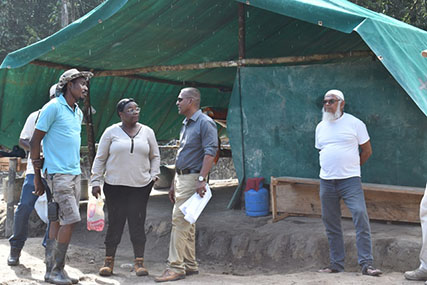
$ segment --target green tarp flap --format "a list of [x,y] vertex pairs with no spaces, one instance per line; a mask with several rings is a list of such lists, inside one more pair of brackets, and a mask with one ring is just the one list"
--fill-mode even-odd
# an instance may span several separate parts
[[316,126],[321,119],[321,112],[323,96],[330,88],[337,88],[343,91],[346,99],[345,111],[363,120],[367,126],[374,153],[362,168],[362,181],[367,182],[385,184],[424,187],[427,180],[427,118],[387,72],[382,65],[375,61],[365,59],[357,62],[304,66],[276,67],[253,67],[241,68],[240,75],[236,79],[236,84],[232,94],[227,121],[235,168],[239,178],[262,177],[269,181],[271,176],[287,176],[313,178],[318,178],[319,171],[318,152],[314,147],[314,136]]
[[372,51],[376,54],[387,69],[427,117],[427,60],[421,56],[421,51],[427,48],[427,32],[387,16],[379,14],[344,0],[313,0],[309,1],[293,0],[237,0],[243,3],[250,3],[250,5],[294,18],[340,31],[346,33],[357,32]]

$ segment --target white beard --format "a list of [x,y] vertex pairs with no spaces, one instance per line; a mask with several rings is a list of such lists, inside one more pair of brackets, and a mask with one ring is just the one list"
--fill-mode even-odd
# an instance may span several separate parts
[[338,104],[337,109],[335,113],[326,112],[324,109],[324,106],[322,109],[322,121],[332,121],[336,120],[342,116],[341,107],[340,109],[341,103],[341,101],[339,101]]

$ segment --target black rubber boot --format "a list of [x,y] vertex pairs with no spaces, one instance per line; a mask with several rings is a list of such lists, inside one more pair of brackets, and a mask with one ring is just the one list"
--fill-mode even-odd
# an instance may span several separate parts
[[46,242],[45,254],[46,272],[44,277],[44,281],[49,282],[50,278],[50,274],[52,270],[54,263],[54,250],[56,242],[55,239],[47,239]]
[[19,259],[21,251],[21,248],[11,247],[10,252],[10,254],[7,260],[8,265],[11,266],[15,266],[19,265]]
[[66,253],[68,248],[68,244],[64,243],[60,243],[56,242],[56,245],[54,249],[54,265],[50,274],[50,277],[48,282],[59,285],[72,285],[72,283],[70,279],[69,279],[64,271]]

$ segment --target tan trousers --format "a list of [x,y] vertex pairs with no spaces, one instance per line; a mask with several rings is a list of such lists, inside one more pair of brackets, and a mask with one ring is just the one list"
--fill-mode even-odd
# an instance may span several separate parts
[[192,225],[184,219],[184,215],[179,208],[184,202],[196,192],[198,173],[182,175],[175,175],[175,203],[172,215],[172,228],[170,240],[168,263],[168,268],[177,273],[184,274],[186,270],[198,270],[198,265],[196,260],[195,247],[195,233],[196,229],[195,224]]

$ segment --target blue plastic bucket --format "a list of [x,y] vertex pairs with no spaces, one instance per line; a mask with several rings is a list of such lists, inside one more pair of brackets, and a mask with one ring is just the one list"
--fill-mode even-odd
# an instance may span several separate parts
[[257,191],[251,189],[245,192],[245,202],[246,214],[249,216],[265,216],[269,214],[269,195],[268,190],[264,188],[261,183],[261,188]]

